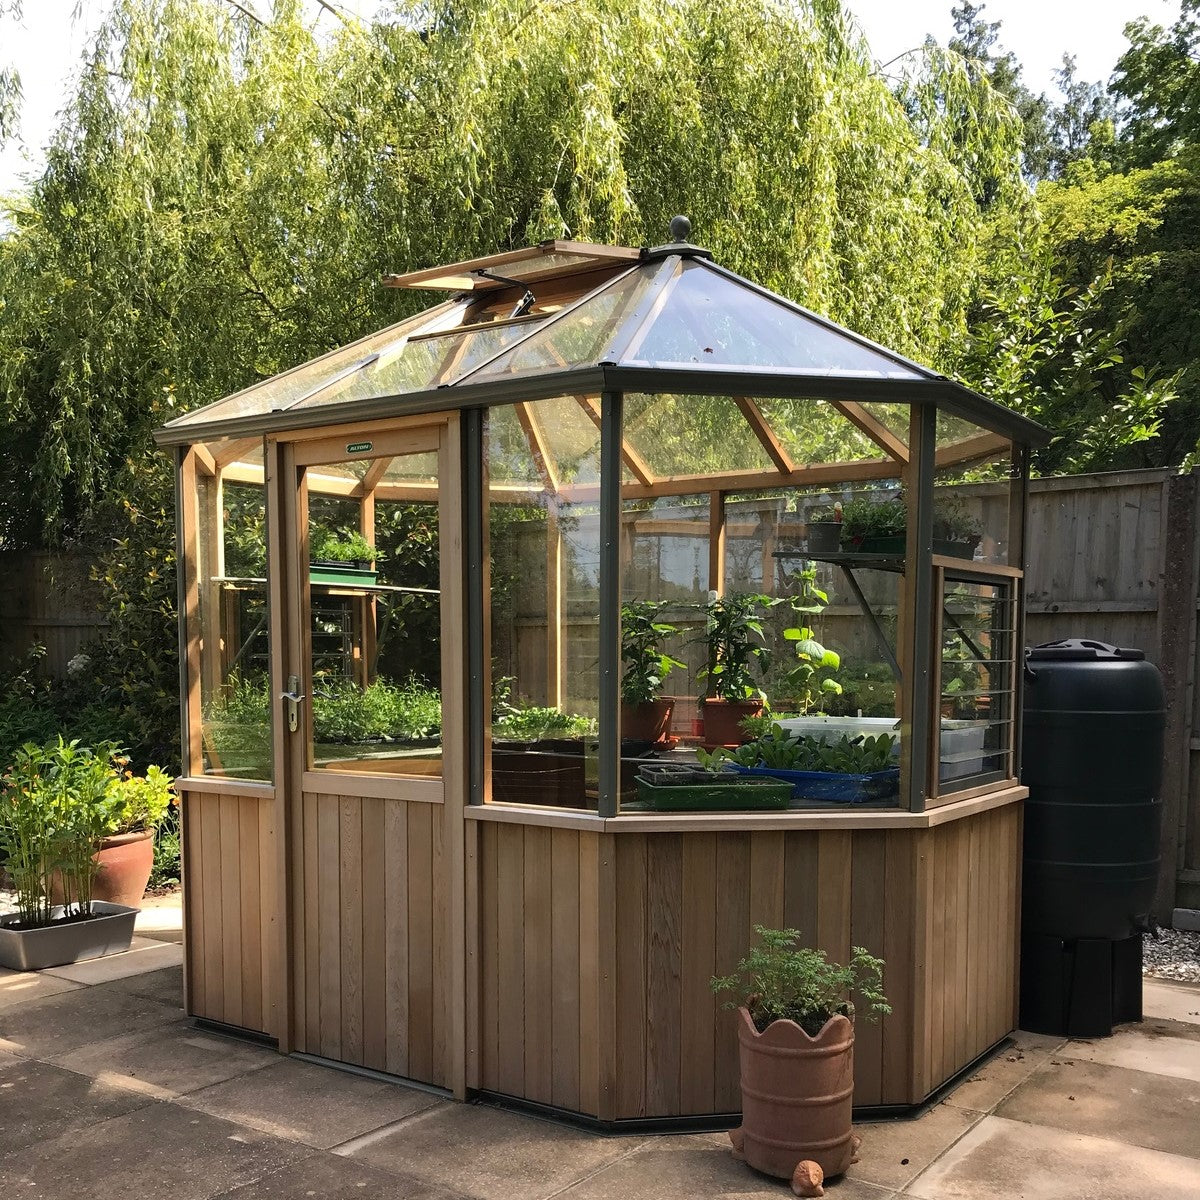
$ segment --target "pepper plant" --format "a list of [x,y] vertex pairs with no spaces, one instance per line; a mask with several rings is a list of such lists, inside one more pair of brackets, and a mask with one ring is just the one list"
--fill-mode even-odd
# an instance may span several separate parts
[[660,642],[679,631],[676,627],[657,618],[665,604],[651,601],[635,601],[623,605],[621,611],[622,633],[621,651],[623,670],[621,690],[622,701],[630,706],[652,702],[659,696],[665,679],[673,669],[684,667],[683,663],[662,651]]
[[722,597],[713,592],[706,608],[706,640],[708,652],[707,665],[697,674],[708,681],[708,689],[713,696],[724,701],[738,701],[757,698],[766,699],[765,694],[756,684],[752,665],[760,676],[765,673],[770,661],[770,650],[766,643],[760,612],[777,604],[778,600],[761,594],[737,593]]

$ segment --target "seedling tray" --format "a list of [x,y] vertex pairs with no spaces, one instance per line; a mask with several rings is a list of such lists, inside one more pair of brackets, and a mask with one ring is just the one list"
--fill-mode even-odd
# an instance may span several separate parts
[[868,774],[855,774],[836,772],[817,772],[759,767],[745,767],[730,763],[730,770],[744,775],[770,778],[787,782],[792,789],[791,795],[798,799],[831,801],[839,803],[858,804],[876,802],[897,795],[899,786],[899,768],[891,768]]
[[[790,785],[767,779],[738,778],[732,773],[724,773],[714,778],[710,773],[692,770],[676,776],[665,775],[659,770],[657,782],[639,774],[636,781],[639,803],[652,811],[746,811],[786,809],[793,793]],[[683,780],[700,775],[708,776],[706,781],[687,782]]]
[[310,563],[310,582],[315,583],[356,586],[374,586],[377,581],[377,571],[369,568],[358,568],[347,562],[340,562],[329,560],[316,560]]

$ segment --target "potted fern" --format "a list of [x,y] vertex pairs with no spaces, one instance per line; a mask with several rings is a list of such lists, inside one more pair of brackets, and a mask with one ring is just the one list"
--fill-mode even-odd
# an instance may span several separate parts
[[792,1181],[797,1195],[820,1195],[821,1178],[842,1174],[855,1159],[857,1141],[852,1131],[854,1015],[853,993],[861,997],[863,1018],[870,1020],[891,1010],[882,991],[883,962],[856,946],[846,966],[827,961],[824,951],[797,946],[800,935],[796,929],[771,929],[755,925],[758,941],[731,975],[712,979],[713,992],[733,994],[729,1007],[737,1007],[742,1097],[742,1125],[729,1133],[736,1154],[757,1170]]
[[660,602],[638,601],[625,604],[621,608],[622,631],[621,738],[654,743],[665,743],[670,731],[674,700],[661,698],[663,683],[672,670],[685,664],[663,652],[661,644],[664,639],[679,632],[675,627],[658,619],[664,605]]

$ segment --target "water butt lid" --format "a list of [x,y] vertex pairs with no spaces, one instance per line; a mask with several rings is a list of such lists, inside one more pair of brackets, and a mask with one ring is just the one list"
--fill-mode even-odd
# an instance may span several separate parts
[[1124,648],[1089,639],[1074,638],[1041,644],[1025,650],[1026,659],[1030,661],[1144,661],[1145,652],[1135,648]]

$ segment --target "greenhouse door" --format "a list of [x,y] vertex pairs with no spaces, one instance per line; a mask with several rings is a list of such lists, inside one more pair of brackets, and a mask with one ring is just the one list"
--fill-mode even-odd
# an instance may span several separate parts
[[464,747],[464,654],[458,418],[453,415],[292,441],[281,449],[282,500],[279,527],[284,559],[278,721],[287,803],[291,1049],[461,1091]]

